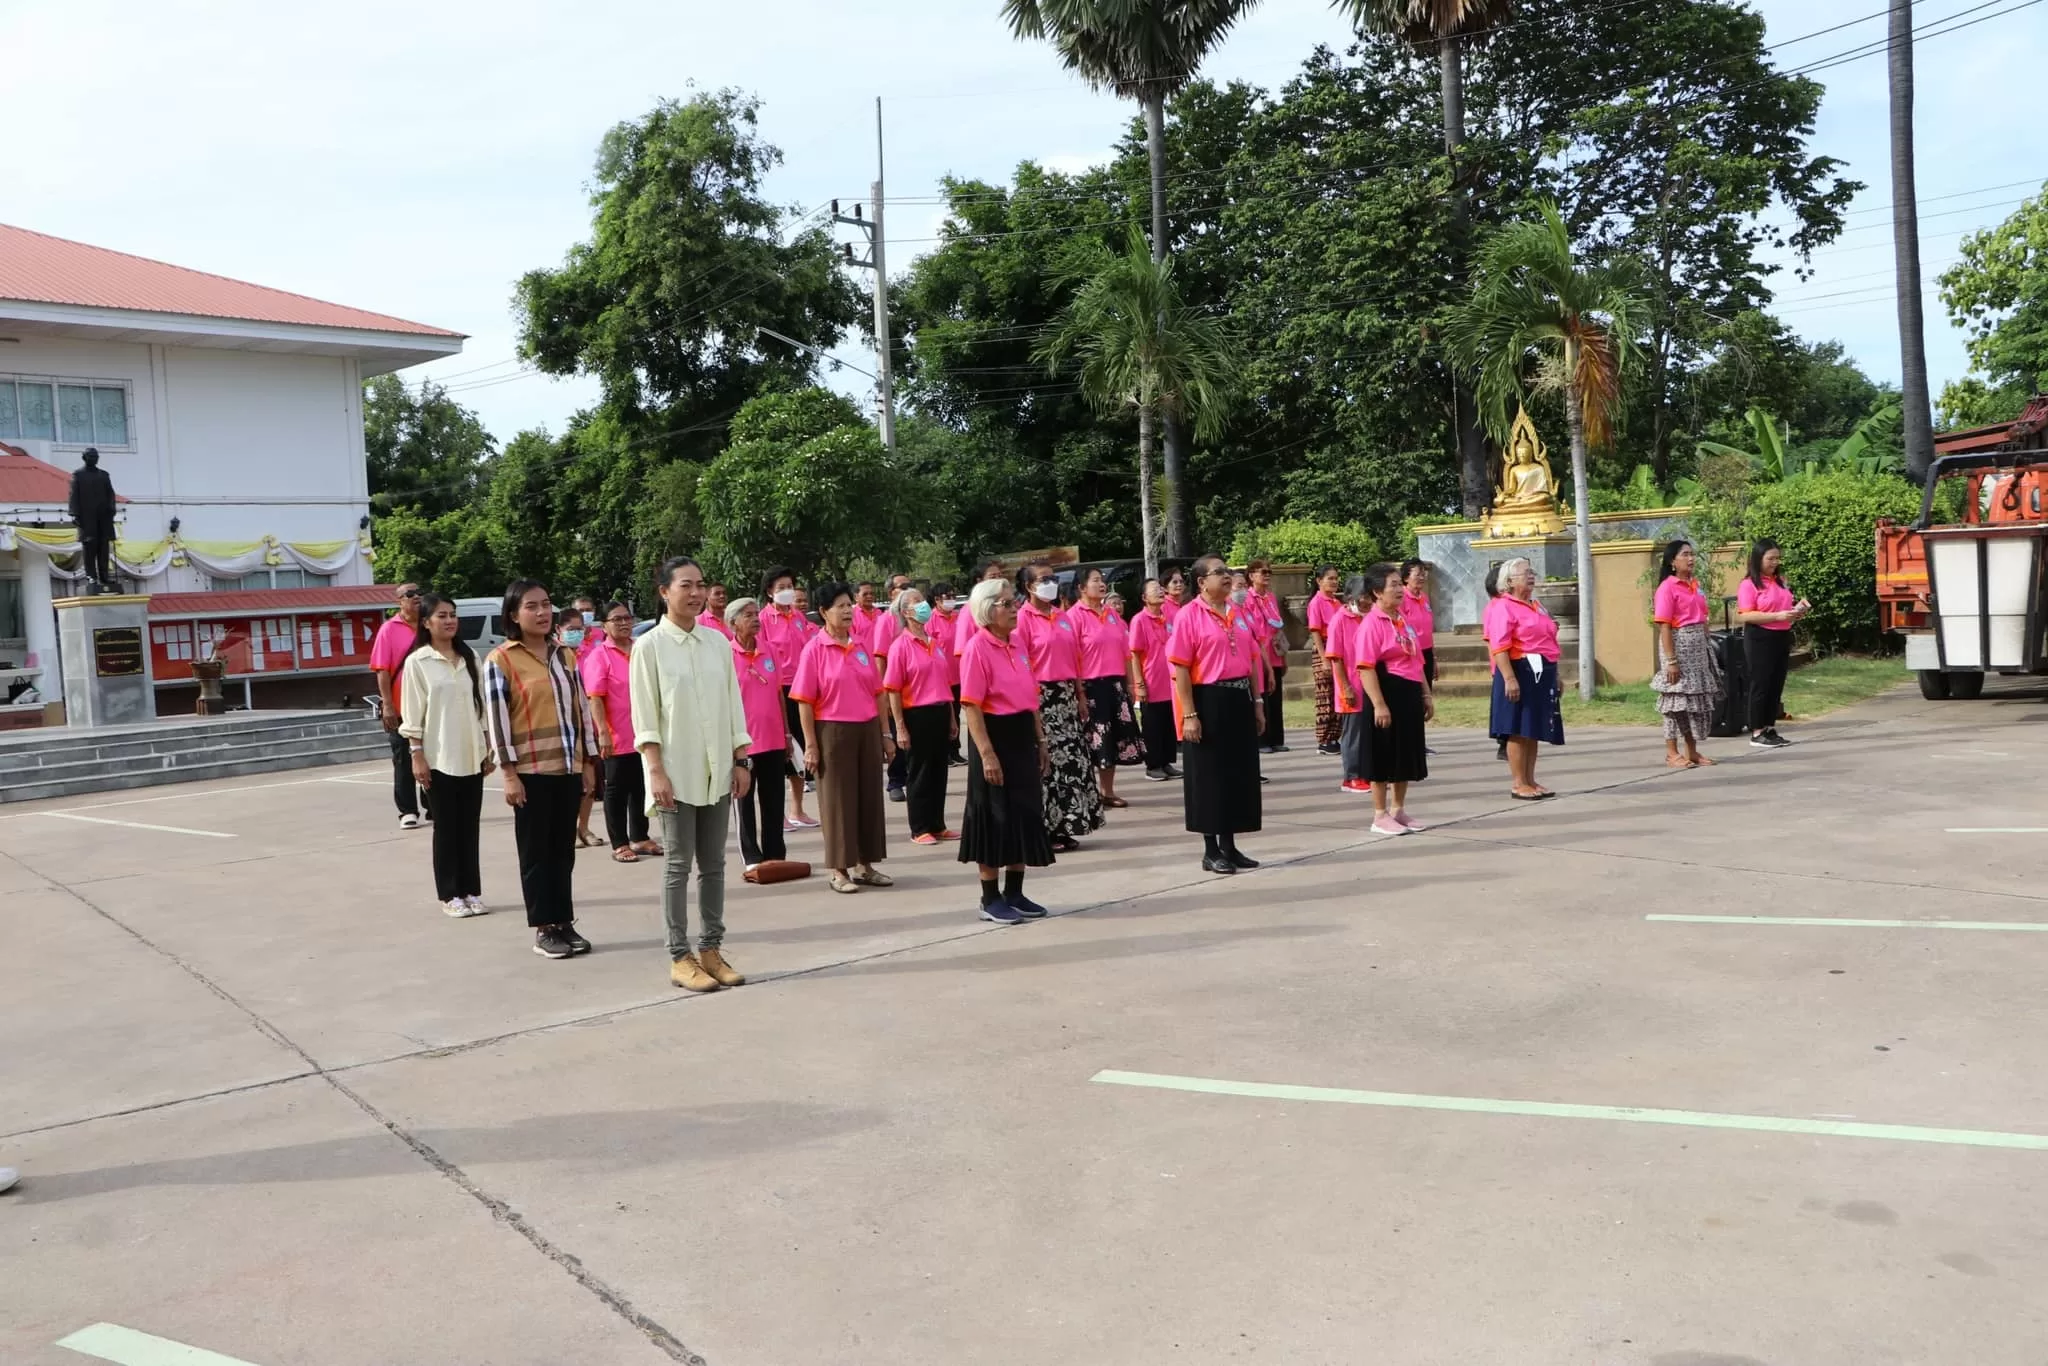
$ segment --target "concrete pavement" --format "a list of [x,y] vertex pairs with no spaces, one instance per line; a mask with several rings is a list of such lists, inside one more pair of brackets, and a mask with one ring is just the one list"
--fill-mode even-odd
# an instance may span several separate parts
[[1301,748],[1271,763],[1266,832],[1241,843],[1268,866],[1232,880],[1203,875],[1173,788],[1126,779],[1133,807],[1030,887],[1056,918],[1008,930],[972,918],[972,873],[908,842],[891,807],[893,889],[836,898],[819,881],[730,891],[728,952],[752,983],[701,999],[667,987],[654,865],[578,864],[579,923],[598,952],[564,964],[528,953],[505,808],[486,806],[486,918],[452,922],[432,904],[425,832],[398,831],[378,767],[15,809],[0,817],[0,892],[7,908],[0,1156],[24,1181],[0,1202],[0,1360],[47,1366],[87,1359],[54,1343],[103,1321],[262,1366],[398,1363],[1150,1363],[1174,1360],[1639,1366],[1862,1366],[1875,1362],[2037,1366],[2048,1317],[2048,1150],[1188,1093],[1094,1082],[1105,1071],[1509,1102],[1550,1102],[2048,1136],[2048,1084],[2036,1063],[2048,933],[1645,921],[1652,914],[2048,923],[2048,699],[1997,683],[1983,702],[1930,704],[1901,691],[1802,728],[1779,755],[1713,741],[1717,769],[1668,773],[1654,731],[1582,731],[1540,761],[1557,802],[1516,804],[1483,736],[1451,730],[1411,809],[1435,829],[1393,841],[1365,833],[1370,803],[1336,793],[1334,764]]

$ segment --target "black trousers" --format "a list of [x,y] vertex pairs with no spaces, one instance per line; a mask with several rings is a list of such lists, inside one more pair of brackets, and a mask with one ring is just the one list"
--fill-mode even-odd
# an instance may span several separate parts
[[114,538],[112,526],[108,526],[104,534],[85,535],[81,537],[81,555],[82,567],[92,582],[109,587],[115,586],[111,566],[111,545]]
[[1260,747],[1268,749],[1276,748],[1284,744],[1283,686],[1286,670],[1285,664],[1273,667],[1271,689],[1263,694],[1265,725],[1259,740]]
[[1173,764],[1178,756],[1178,743],[1172,701],[1168,699],[1144,702],[1141,707],[1141,727],[1148,768],[1155,771],[1162,770]]
[[1782,711],[1782,694],[1788,671],[1792,632],[1788,630],[1771,630],[1753,624],[1743,627],[1744,657],[1749,679],[1748,728],[1753,731],[1775,727]]
[[646,808],[644,766],[638,752],[608,757],[603,766],[604,778],[602,792],[608,839],[614,849],[647,842],[650,836]]
[[905,788],[908,782],[911,765],[911,756],[900,748],[894,758],[888,762],[886,770],[886,782],[889,789]]
[[530,927],[573,923],[574,917],[572,886],[576,849],[577,824],[582,795],[581,774],[519,774],[527,800],[514,810],[514,829],[519,859],[522,893]]
[[961,723],[960,690],[956,684],[952,689],[952,702],[951,706],[953,731],[953,737],[949,742],[949,753],[951,762],[955,764],[963,764],[965,760],[962,748],[962,738],[965,734],[964,727]]
[[785,780],[790,770],[786,750],[774,750],[750,755],[753,765],[748,797],[736,803],[743,863],[750,867],[765,860],[783,861],[787,854],[783,825],[786,793]]
[[430,770],[430,788],[436,813],[433,829],[432,861],[438,900],[445,902],[458,897],[481,896],[480,841],[480,816],[484,784],[483,774],[456,776]]
[[411,765],[410,742],[396,731],[387,731],[387,739],[392,756],[393,772],[393,794],[395,806],[401,815],[420,815],[417,786]]
[[904,717],[911,744],[908,752],[899,749],[898,758],[906,762],[907,814],[911,834],[943,834],[951,747],[951,702],[943,702],[905,708]]

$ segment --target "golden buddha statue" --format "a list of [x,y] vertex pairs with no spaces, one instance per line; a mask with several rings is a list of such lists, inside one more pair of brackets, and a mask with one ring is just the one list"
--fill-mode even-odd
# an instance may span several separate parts
[[1487,535],[1495,537],[1554,534],[1564,528],[1556,500],[1555,483],[1545,447],[1525,409],[1518,408],[1507,445],[1502,454],[1500,478],[1486,522]]

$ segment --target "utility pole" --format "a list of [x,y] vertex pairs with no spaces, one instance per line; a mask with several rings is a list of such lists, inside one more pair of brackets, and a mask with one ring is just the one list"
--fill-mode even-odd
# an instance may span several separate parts
[[869,248],[866,260],[855,257],[852,244],[841,244],[846,263],[874,271],[874,323],[878,363],[877,370],[879,423],[884,446],[892,451],[896,448],[884,230],[883,130],[881,97],[876,97],[877,177],[871,188],[871,219],[864,219],[857,204],[851,217],[840,214],[838,200],[832,202],[833,221],[857,228],[867,235]]
[[1924,480],[1934,455],[1925,348],[1915,169],[1913,37],[1913,0],[1890,0],[1888,41],[1890,130],[1896,310],[1901,349],[1901,400],[1906,474],[1915,481]]

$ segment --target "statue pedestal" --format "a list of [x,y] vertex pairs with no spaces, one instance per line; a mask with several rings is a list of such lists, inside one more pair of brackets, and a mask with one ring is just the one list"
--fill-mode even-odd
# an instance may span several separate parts
[[155,720],[156,712],[147,635],[147,595],[103,594],[55,600],[67,724],[85,726],[132,724]]
[[1539,586],[1546,580],[1576,578],[1575,538],[1568,529],[1562,533],[1518,536],[1489,536],[1474,538],[1470,543],[1471,552],[1488,566],[1495,566],[1522,556],[1530,561]]

